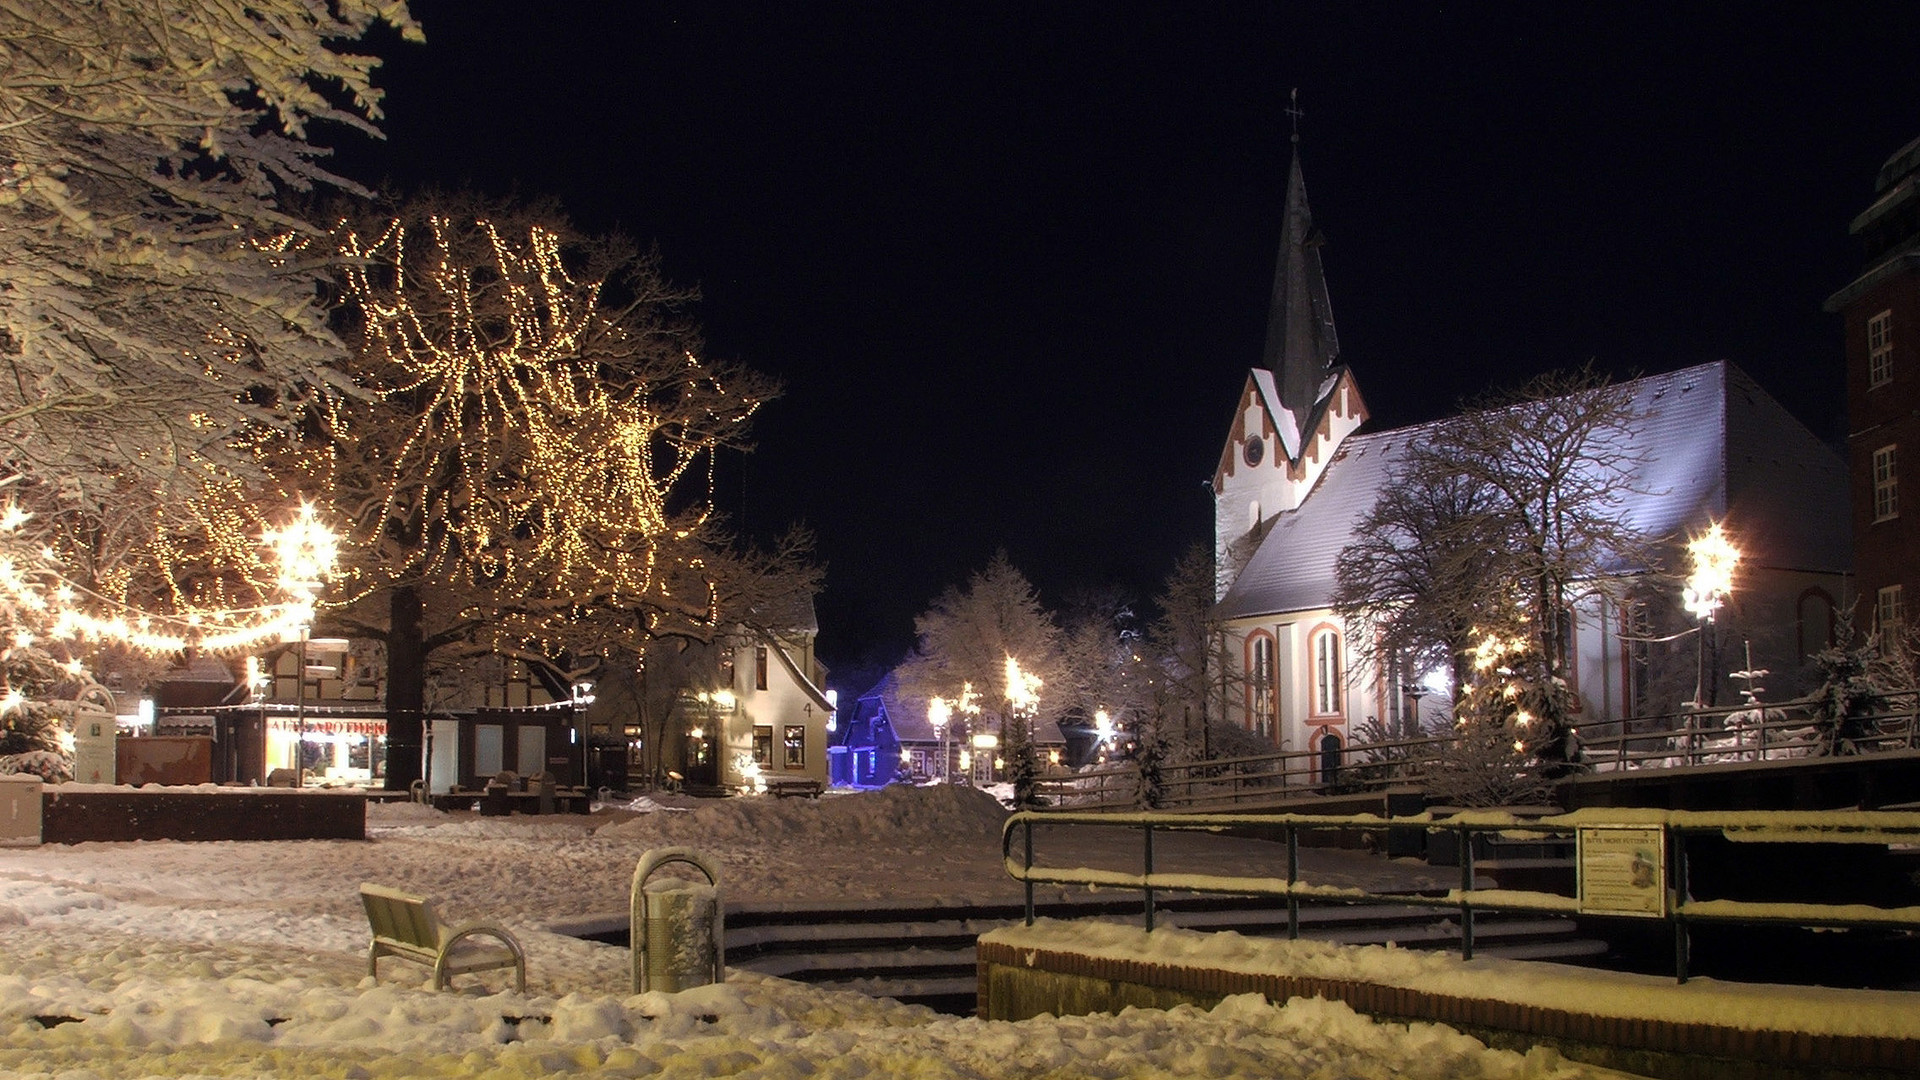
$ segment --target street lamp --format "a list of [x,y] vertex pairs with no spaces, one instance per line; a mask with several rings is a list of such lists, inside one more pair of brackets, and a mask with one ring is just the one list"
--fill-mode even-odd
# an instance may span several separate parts
[[928,701],[928,719],[941,750],[938,780],[945,781],[948,777],[948,748],[946,740],[947,726],[952,717],[953,707],[946,699],[935,696]]
[[296,787],[304,787],[304,689],[307,676],[307,650],[318,596],[327,577],[331,576],[338,556],[339,537],[318,517],[312,504],[303,502],[294,520],[282,528],[266,530],[263,539],[274,554],[279,571],[278,583],[281,590],[295,599],[288,606],[287,616],[298,636],[296,699],[296,736],[293,747],[293,763]]
[[1690,541],[1687,546],[1693,569],[1683,590],[1683,602],[1686,609],[1700,621],[1699,632],[1696,691],[1693,704],[1696,709],[1710,705],[1714,696],[1708,669],[1709,641],[1718,608],[1732,589],[1733,574],[1742,553],[1725,536],[1719,523],[1711,523],[1707,533]]

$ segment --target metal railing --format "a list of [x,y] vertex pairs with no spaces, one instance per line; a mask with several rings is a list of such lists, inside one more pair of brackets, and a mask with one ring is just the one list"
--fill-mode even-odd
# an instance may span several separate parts
[[[1145,929],[1154,930],[1157,895],[1178,892],[1275,898],[1286,902],[1288,939],[1299,938],[1301,902],[1383,902],[1457,910],[1463,959],[1473,959],[1475,911],[1490,910],[1660,918],[1672,925],[1676,980],[1689,978],[1690,924],[1702,922],[1766,924],[1838,928],[1887,928],[1920,932],[1920,906],[1888,908],[1858,903],[1788,903],[1730,900],[1693,901],[1689,891],[1687,837],[1714,833],[1736,841],[1817,844],[1920,844],[1920,813],[1874,811],[1810,812],[1739,811],[1715,812],[1608,809],[1526,818],[1503,811],[1469,811],[1438,819],[1425,815],[1390,820],[1364,815],[1017,812],[1003,826],[1003,862],[1009,874],[1024,885],[1026,923],[1035,922],[1034,887],[1038,884],[1137,890],[1142,894]],[[1589,893],[1587,854],[1577,857],[1575,895],[1477,886],[1474,854],[1479,837],[1551,836],[1583,845],[1597,831],[1626,829],[1658,834],[1660,855],[1653,886],[1654,912],[1609,910]],[[1302,879],[1299,854],[1301,835],[1322,832],[1388,833],[1397,830],[1453,834],[1460,884],[1442,895],[1316,883]],[[1286,848],[1286,878],[1162,872],[1155,867],[1155,833],[1192,831],[1216,833],[1247,829],[1269,836],[1278,831]],[[1139,829],[1142,840],[1139,872],[1083,866],[1042,867],[1035,862],[1034,829],[1070,829],[1077,826]]]
[[[1605,772],[1734,763],[1756,763],[1920,748],[1920,728],[1914,704],[1857,720],[1844,732],[1823,731],[1816,719],[1812,699],[1773,704],[1716,708],[1574,725],[1581,749],[1578,772]],[[1307,795],[1357,793],[1420,783],[1445,753],[1451,738],[1441,735],[1352,744],[1342,749],[1336,769],[1328,770],[1322,752],[1297,750],[1168,764],[1161,767],[1160,807],[1205,811],[1224,810]],[[1063,809],[1134,809],[1140,807],[1141,777],[1137,765],[1126,763],[1038,781],[1034,790],[1042,806]]]

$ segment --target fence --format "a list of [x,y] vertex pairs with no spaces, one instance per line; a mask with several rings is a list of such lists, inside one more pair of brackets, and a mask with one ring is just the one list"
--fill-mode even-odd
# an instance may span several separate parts
[[[1920,729],[1913,700],[1902,701],[1903,709],[1853,720],[1834,730],[1817,722],[1814,700],[1695,710],[1672,714],[1575,725],[1582,771],[1601,772],[1730,763],[1776,761],[1833,754],[1867,753],[1920,747]],[[1320,751],[1290,751],[1162,765],[1158,806],[1199,811],[1229,809],[1304,795],[1362,792],[1420,783],[1445,753],[1451,738],[1441,735],[1352,744],[1341,751],[1334,769]],[[1126,763],[1038,781],[1034,792],[1044,807],[1084,810],[1140,808],[1143,780],[1136,764]]]
[[[1141,891],[1145,926],[1154,929],[1157,894],[1175,891],[1284,899],[1290,940],[1299,938],[1301,902],[1380,902],[1454,909],[1458,911],[1462,958],[1473,958],[1475,910],[1502,910],[1664,919],[1673,929],[1676,980],[1687,981],[1692,922],[1763,923],[1836,928],[1889,928],[1920,932],[1920,907],[1881,907],[1860,903],[1787,903],[1732,899],[1694,901],[1689,893],[1687,838],[1713,833],[1734,841],[1809,844],[1913,844],[1920,841],[1920,813],[1836,812],[1592,810],[1529,819],[1498,811],[1465,812],[1444,818],[1381,819],[1371,816],[1020,812],[1010,816],[1003,829],[1003,862],[1010,875],[1024,884],[1026,923],[1034,923],[1034,886],[1038,883]],[[1459,864],[1459,886],[1443,895],[1380,891],[1302,881],[1298,848],[1302,832],[1379,832],[1453,833]],[[1166,831],[1237,831],[1281,832],[1288,866],[1286,878],[1155,872],[1154,835]],[[1572,838],[1577,846],[1575,895],[1476,887],[1475,838],[1488,835]],[[1070,829],[1076,826],[1137,828],[1143,838],[1139,872],[1082,866],[1044,867],[1035,864],[1034,829]]]

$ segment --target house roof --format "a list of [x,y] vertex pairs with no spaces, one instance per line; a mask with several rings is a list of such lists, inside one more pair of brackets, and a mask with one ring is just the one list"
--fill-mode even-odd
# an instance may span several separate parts
[[[1644,452],[1644,461],[1635,469],[1621,512],[1624,521],[1654,539],[1702,529],[1709,519],[1724,520],[1740,540],[1750,565],[1843,573],[1851,565],[1846,468],[1842,460],[1737,368],[1722,361],[1622,383],[1645,419],[1630,436],[1630,449]],[[1317,486],[1298,509],[1280,515],[1220,604],[1222,618],[1241,618],[1330,607],[1336,559],[1408,447],[1441,436],[1446,420],[1347,438]]]

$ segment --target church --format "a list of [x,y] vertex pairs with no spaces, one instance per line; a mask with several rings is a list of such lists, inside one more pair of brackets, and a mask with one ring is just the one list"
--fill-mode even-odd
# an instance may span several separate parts
[[[1438,436],[1439,422],[1372,433],[1357,371],[1343,363],[1296,141],[1262,363],[1246,374],[1213,478],[1217,617],[1224,633],[1224,717],[1283,750],[1335,753],[1363,729],[1412,734],[1448,712],[1454,689],[1447,671],[1373,670],[1333,606],[1336,561],[1406,450]],[[1624,521],[1671,552],[1719,522],[1743,552],[1738,579],[1713,632],[1687,637],[1676,582],[1648,567],[1622,568],[1637,585],[1629,603],[1589,597],[1570,611],[1569,680],[1580,726],[1676,712],[1694,691],[1697,648],[1712,700],[1731,705],[1760,684],[1731,674],[1768,669],[1768,701],[1799,693],[1806,658],[1833,641],[1837,616],[1851,601],[1846,463],[1736,366],[1720,361],[1617,384],[1632,399],[1638,459],[1620,512]],[[1680,637],[1662,640],[1678,619]]]

